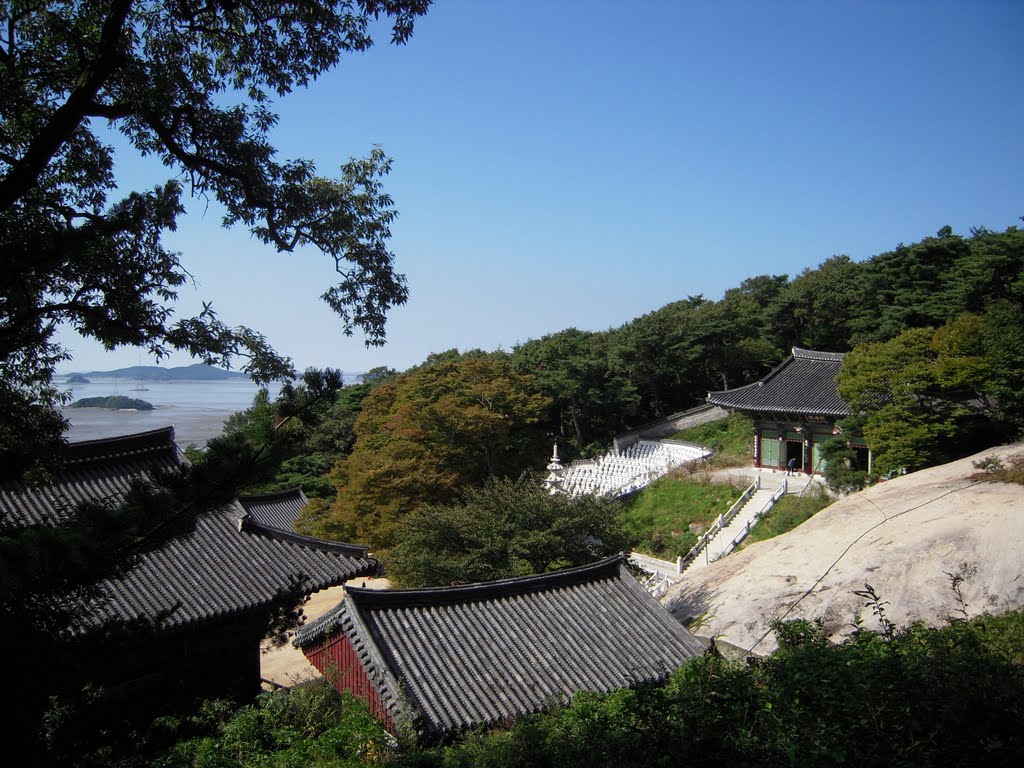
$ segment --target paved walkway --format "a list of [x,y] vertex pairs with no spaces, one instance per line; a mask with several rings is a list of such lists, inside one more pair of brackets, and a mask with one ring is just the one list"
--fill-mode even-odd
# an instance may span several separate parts
[[783,479],[788,479],[788,487],[787,494],[799,494],[810,485],[819,485],[826,488],[824,480],[820,475],[810,476],[802,473],[787,477],[786,470],[775,470],[745,466],[716,470],[711,473],[713,481],[720,482],[733,482],[747,486],[760,475],[762,488],[776,489]]

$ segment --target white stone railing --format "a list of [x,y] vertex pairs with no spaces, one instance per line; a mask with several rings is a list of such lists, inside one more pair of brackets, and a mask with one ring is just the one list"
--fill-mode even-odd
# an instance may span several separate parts
[[744,491],[724,515],[720,515],[713,525],[699,539],[687,554],[679,559],[677,567],[680,574],[707,547],[710,542],[725,526],[729,524],[739,511],[760,488],[760,476],[757,476],[753,482]]
[[788,480],[784,479],[779,488],[775,491],[762,507],[744,526],[722,551],[723,556],[734,550],[746,537],[761,519],[787,491],[788,485]]

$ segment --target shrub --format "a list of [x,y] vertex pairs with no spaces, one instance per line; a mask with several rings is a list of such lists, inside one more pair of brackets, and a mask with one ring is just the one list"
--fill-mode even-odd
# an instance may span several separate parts
[[972,475],[970,479],[992,482],[1002,482],[1020,484],[1024,484],[1024,453],[1009,456],[1005,464],[998,456],[991,456],[977,462],[973,462],[973,466],[980,471]]

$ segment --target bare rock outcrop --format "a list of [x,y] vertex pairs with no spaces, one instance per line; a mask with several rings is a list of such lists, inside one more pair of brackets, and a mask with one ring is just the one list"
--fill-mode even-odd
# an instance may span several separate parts
[[831,637],[837,640],[853,631],[855,617],[861,616],[867,628],[879,626],[865,599],[853,593],[868,584],[881,596],[888,619],[901,626],[919,620],[935,626],[961,609],[947,574],[963,575],[962,594],[969,616],[1024,607],[1024,486],[972,480],[973,462],[990,455],[1005,457],[1024,452],[1024,443],[988,450],[976,456],[906,475],[844,498],[785,535],[750,546],[690,575],[662,598],[669,610],[685,624],[699,618],[696,632],[763,655],[778,646],[770,626],[774,619],[821,619]]

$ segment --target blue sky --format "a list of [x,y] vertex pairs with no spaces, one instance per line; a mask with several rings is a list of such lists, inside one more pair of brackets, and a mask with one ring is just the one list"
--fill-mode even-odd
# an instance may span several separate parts
[[[903,2],[668,2],[438,0],[405,48],[383,44],[352,58],[308,89],[279,101],[275,140],[282,158],[309,157],[329,176],[347,159],[380,145],[396,164],[386,183],[399,211],[391,246],[410,284],[410,303],[392,312],[387,346],[367,349],[359,336],[346,338],[319,296],[332,280],[333,262],[315,251],[280,256],[240,231],[222,230],[218,209],[196,200],[169,241],[199,284],[182,292],[179,314],[197,312],[202,300],[211,300],[224,321],[258,329],[299,366],[330,365],[352,373],[385,364],[403,370],[433,352],[454,348],[503,348],[565,328],[608,329],[691,294],[716,298],[751,274],[796,274],[842,252],[860,261],[948,226],[965,235],[973,225],[1001,231],[1024,215],[1024,101],[1019,94],[1024,67],[1024,3],[1014,0]],[[62,337],[76,354],[67,371],[112,368],[139,362],[134,348],[110,353],[69,333]],[[165,178],[166,170],[125,156],[120,176],[125,186],[148,186]]]

